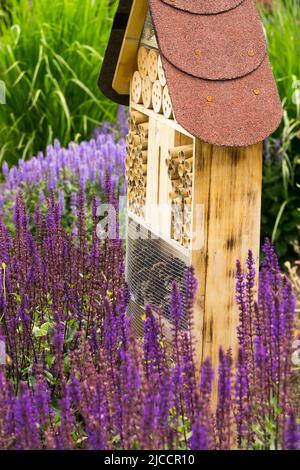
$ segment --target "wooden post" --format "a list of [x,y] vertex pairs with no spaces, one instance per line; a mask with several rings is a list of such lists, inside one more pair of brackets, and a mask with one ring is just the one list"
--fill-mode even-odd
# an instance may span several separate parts
[[236,329],[238,321],[238,313],[235,304],[235,264],[237,259],[243,261],[247,258],[248,249],[252,249],[254,256],[257,261],[259,257],[261,199],[262,169],[262,144],[244,148],[233,148],[212,146],[195,139],[193,206],[192,264],[194,265],[199,284],[195,310],[194,327],[197,360],[198,364],[207,357],[211,357],[214,367],[217,363],[219,347],[236,349],[237,341]]

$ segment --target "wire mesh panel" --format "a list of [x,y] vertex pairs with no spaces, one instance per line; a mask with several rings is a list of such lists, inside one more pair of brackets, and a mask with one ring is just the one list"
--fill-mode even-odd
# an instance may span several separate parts
[[[169,310],[172,282],[176,281],[184,299],[185,281],[185,270],[189,263],[189,259],[173,246],[166,241],[160,238],[155,235],[141,224],[129,218],[128,225],[127,258],[127,281],[131,291],[132,297],[131,310],[138,307],[142,309],[146,304],[150,304],[155,310],[160,309],[163,316],[166,320],[170,320],[170,314]],[[182,323],[182,327],[186,327],[186,320],[183,316]],[[137,312],[133,312],[135,319]]]

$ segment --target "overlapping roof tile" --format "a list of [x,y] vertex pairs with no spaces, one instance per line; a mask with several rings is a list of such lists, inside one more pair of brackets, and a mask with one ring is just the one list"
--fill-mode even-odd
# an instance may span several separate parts
[[234,8],[243,2],[243,0],[161,0],[165,3],[175,7],[176,8],[187,11],[192,13],[201,14],[214,14],[222,12],[227,11]]
[[271,134],[279,125],[282,115],[282,109],[271,68],[267,56],[265,39],[256,8],[252,0],[149,0],[150,8],[165,71],[176,120],[192,134],[212,144],[231,146],[246,146],[259,142]]

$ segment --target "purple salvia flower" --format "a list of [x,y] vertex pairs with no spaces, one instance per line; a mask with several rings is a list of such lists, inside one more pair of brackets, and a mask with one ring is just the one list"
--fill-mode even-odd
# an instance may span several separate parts
[[178,284],[174,281],[172,284],[171,292],[170,313],[170,317],[172,322],[173,332],[173,336],[174,348],[176,356],[176,361],[179,366],[179,359],[180,355],[179,346],[179,339],[181,322],[183,314],[182,299]]
[[250,400],[249,377],[247,371],[247,365],[244,360],[243,354],[243,350],[244,349],[240,348],[238,354],[238,359],[236,367],[235,386],[235,399],[236,407],[235,420],[237,428],[237,440],[238,448],[242,448],[244,446],[249,446],[250,442],[250,437],[249,428],[251,428],[251,405]]
[[192,430],[192,435],[189,441],[189,445],[191,450],[209,450],[210,448],[208,443],[209,439],[205,425],[199,424],[197,421],[193,423]]
[[159,374],[162,372],[163,362],[163,352],[161,342],[162,341],[159,324],[155,318],[150,306],[148,304],[146,307],[146,319],[144,323],[144,339],[143,343],[144,357],[145,368],[147,377],[151,378],[155,372]]
[[25,383],[21,382],[20,385],[20,396],[15,400],[14,415],[15,424],[16,442],[16,448],[22,450],[38,450],[40,447],[39,436],[38,432],[39,426],[37,415],[32,398],[32,395]]
[[300,450],[300,427],[297,421],[295,413],[293,410],[290,410],[288,416],[286,425],[285,438],[284,446],[285,450]]
[[216,415],[216,424],[218,448],[222,450],[229,450],[231,446],[231,423],[232,419],[231,414],[232,401],[231,390],[231,351],[229,350],[226,355],[220,347],[219,356],[219,370],[218,393],[218,401]]

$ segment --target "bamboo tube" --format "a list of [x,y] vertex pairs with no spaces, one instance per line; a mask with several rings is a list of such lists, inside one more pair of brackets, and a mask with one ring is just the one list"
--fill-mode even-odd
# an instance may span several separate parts
[[131,138],[133,147],[138,147],[136,146],[140,145],[141,141],[141,137],[137,134],[131,134]]
[[149,109],[152,108],[152,84],[148,76],[142,80],[142,100],[145,107],[145,108]]
[[178,173],[181,178],[184,174],[185,170],[184,171],[184,166],[183,164],[179,164],[178,167]]
[[147,182],[147,176],[142,176],[140,179],[141,184],[144,186],[146,186]]
[[186,236],[183,236],[181,240],[181,244],[186,248],[189,248],[190,244],[190,238]]
[[181,236],[182,232],[182,224],[179,222],[175,222],[174,225],[174,229],[175,233],[176,233]]
[[173,191],[169,193],[169,197],[172,201],[176,199],[177,197],[178,199],[178,193],[177,191]]
[[183,217],[182,212],[181,212],[177,210],[173,210],[172,212],[173,220],[174,224],[179,223],[179,221],[182,225],[183,223]]
[[143,46],[141,46],[138,51],[137,60],[138,70],[140,74],[142,79],[145,79],[147,75],[148,69],[148,58],[149,50],[147,49]]
[[134,179],[134,171],[131,169],[129,173],[129,181],[133,181]]
[[174,213],[174,220],[175,224],[178,223],[180,223],[182,226],[183,227],[184,218],[183,217],[183,213],[180,211]]
[[137,144],[137,150],[140,151],[146,151],[148,148],[148,140],[147,139],[143,140],[138,146]]
[[133,121],[134,124],[137,125],[144,123],[148,121],[148,117],[144,114],[138,111],[134,110],[132,110],[131,113],[131,117]]
[[131,96],[133,101],[138,104],[138,103],[142,103],[142,79],[140,74],[137,70],[133,75],[132,81],[131,84]]
[[179,164],[178,159],[172,159],[171,161],[171,165],[173,170],[178,172],[178,168]]
[[129,169],[131,165],[130,166],[131,161],[130,157],[127,155],[125,159],[125,166],[126,170],[130,170]]
[[170,148],[168,152],[168,157],[169,159],[178,158],[179,153],[180,149],[180,147],[173,147],[175,148]]
[[183,198],[185,198],[189,196],[189,194],[188,190],[184,187],[183,187],[181,188],[180,189],[180,193]]
[[138,131],[142,137],[148,137],[149,127],[149,122],[144,122],[146,123],[142,123],[138,125]]
[[182,210],[183,208],[183,200],[181,196],[178,196],[173,202],[172,207],[174,207],[174,209],[178,209]]
[[137,134],[133,134],[132,136],[133,144],[136,148],[138,151],[140,146],[144,146],[144,144],[146,149],[148,145],[148,140],[147,138]]
[[163,100],[162,98],[163,112],[164,116],[169,119],[172,118],[173,113],[172,111],[172,107],[171,100],[169,95],[168,86],[166,85],[163,90]]
[[172,191],[176,191],[176,190],[178,191],[179,190],[180,180],[178,179],[174,179],[176,180],[171,180],[172,187]]
[[169,157],[172,158],[179,158],[180,156],[180,155],[185,159],[191,156],[193,156],[193,146],[191,145],[182,145],[184,146],[179,146],[169,149]]
[[186,223],[186,221],[183,226],[183,230],[184,234],[185,234],[190,237],[191,233],[191,224],[190,222]]
[[177,221],[181,221],[182,224],[183,222],[183,214],[181,210],[175,205],[172,209],[172,213],[174,221],[174,224]]
[[184,168],[187,173],[191,173],[193,170],[193,157],[188,157],[190,158],[185,159],[184,166]]
[[[169,152],[168,156],[165,161],[167,166],[171,165],[172,166],[176,165],[177,167],[178,163],[178,156],[172,157],[171,158],[170,154]],[[170,150],[169,151],[170,153]]]
[[148,156],[148,152],[146,150],[142,151],[137,149],[135,151],[135,158],[142,164],[147,163]]
[[182,210],[183,205],[183,201],[181,197],[177,197],[173,202],[173,207],[176,206],[181,208]]
[[129,116],[128,120],[128,124],[129,132],[130,132],[134,131],[133,132],[137,129],[135,129],[135,125],[131,116]]
[[157,50],[153,49],[151,49],[148,54],[147,63],[147,67],[148,75],[152,83],[154,83],[158,78],[158,60],[159,54]]
[[193,173],[186,173],[185,177],[186,179],[186,183],[190,185],[192,185],[193,179]]
[[169,178],[172,180],[177,180],[179,175],[178,176],[178,172],[174,171],[173,169],[169,169],[168,172]]
[[137,148],[133,147],[132,148],[129,155],[130,155],[130,156],[132,163],[133,164],[136,159],[136,149]]
[[145,151],[139,151],[139,155],[142,163],[147,163],[148,157],[148,152],[144,150]]
[[184,165],[185,158],[183,153],[181,152],[179,152],[178,159],[179,163],[183,165]]
[[159,55],[158,60],[158,78],[162,87],[164,87],[166,84],[166,79],[165,74],[163,68],[161,57]]
[[163,112],[162,107],[162,96],[163,92],[162,87],[158,79],[153,83],[152,92],[152,99],[153,109],[156,113],[160,114]]
[[186,205],[184,202],[184,211],[185,217],[191,219],[192,209],[191,205]]
[[193,157],[193,145],[184,145],[186,146],[181,146],[179,150],[180,153],[184,159],[189,159],[187,158]]

